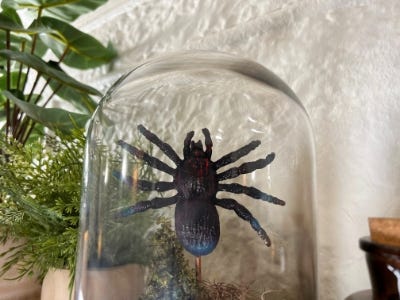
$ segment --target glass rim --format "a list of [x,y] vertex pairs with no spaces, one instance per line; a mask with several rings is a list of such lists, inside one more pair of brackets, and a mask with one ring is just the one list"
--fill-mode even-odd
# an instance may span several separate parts
[[306,110],[300,100],[291,88],[281,79],[274,73],[259,63],[249,59],[224,52],[207,50],[184,50],[170,53],[151,58],[136,66],[126,73],[121,76],[109,89],[99,104],[101,104],[109,99],[114,90],[128,77],[132,80],[139,80],[156,74],[160,74],[172,71],[199,69],[224,69],[239,74],[267,85],[281,92],[294,102],[307,114]]

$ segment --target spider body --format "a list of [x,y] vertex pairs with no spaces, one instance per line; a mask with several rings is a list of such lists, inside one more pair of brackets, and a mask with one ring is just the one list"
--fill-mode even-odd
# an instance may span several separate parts
[[[214,162],[211,158],[213,145],[208,128],[202,130],[205,137],[205,151],[201,141],[193,142],[194,131],[189,132],[184,140],[183,153],[183,160],[179,157],[170,145],[160,140],[157,136],[142,125],[138,125],[138,129],[142,135],[155,145],[175,163],[176,168],[171,167],[160,160],[121,140],[117,142],[122,148],[137,158],[142,160],[152,167],[171,175],[173,178],[172,182],[163,181],[153,182],[142,180],[135,180],[130,176],[123,178],[128,184],[135,185],[142,191],[162,191],[176,190],[176,194],[170,197],[157,197],[147,201],[141,201],[132,206],[119,210],[119,216],[129,216],[150,209],[156,209],[175,204],[175,230],[178,240],[187,251],[196,256],[202,256],[211,253],[218,244],[220,233],[219,217],[216,206],[235,211],[239,217],[249,222],[252,227],[268,247],[271,243],[269,237],[259,223],[245,207],[233,199],[227,198],[217,199],[217,191],[224,191],[236,194],[245,194],[253,198],[258,199],[280,205],[285,205],[284,201],[263,192],[253,187],[244,186],[236,183],[224,184],[219,182],[229,179],[263,168],[273,161],[275,156],[273,152],[260,160],[244,163],[238,167],[234,167],[222,172],[217,172],[221,168],[236,161],[250,152],[260,145],[260,141],[253,141],[235,151],[229,153]],[[122,177],[119,173],[116,177]]]

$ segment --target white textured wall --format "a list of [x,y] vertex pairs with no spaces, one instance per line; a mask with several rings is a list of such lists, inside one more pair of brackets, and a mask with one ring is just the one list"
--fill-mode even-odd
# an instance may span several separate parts
[[328,0],[324,1],[242,0],[112,0],[97,11],[78,20],[76,24],[81,30],[91,33],[104,42],[111,41],[121,55],[112,70],[83,73],[82,79],[101,88],[108,86],[121,73],[147,58],[167,52],[186,49],[208,49],[225,51],[258,61],[286,81],[302,100],[309,113],[315,130],[317,159],[317,186],[320,287],[321,299],[342,299],[354,291],[370,287],[363,254],[358,247],[358,238],[368,234],[367,217],[373,216],[400,217],[400,209],[400,106],[400,1],[396,0]]

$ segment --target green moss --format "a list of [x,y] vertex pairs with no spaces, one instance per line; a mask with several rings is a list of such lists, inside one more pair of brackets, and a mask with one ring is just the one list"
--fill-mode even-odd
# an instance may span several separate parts
[[158,220],[159,229],[150,237],[150,247],[152,248],[151,261],[149,266],[150,272],[144,294],[142,295],[141,300],[160,299],[194,299],[197,292],[197,283],[195,277],[195,271],[189,267],[188,263],[184,256],[184,251],[171,227],[171,222],[163,217]]
[[189,262],[184,254],[184,250],[177,239],[176,235],[171,226],[171,222],[165,218],[160,218],[158,221],[159,228],[150,238],[149,246],[152,250],[149,268],[149,274],[146,285],[145,291],[141,297],[140,300],[170,299],[199,300],[220,300],[224,299],[241,300],[253,300],[260,299],[260,294],[250,285],[219,282],[211,282],[204,280],[199,283],[196,279],[196,274],[195,269],[189,266]]

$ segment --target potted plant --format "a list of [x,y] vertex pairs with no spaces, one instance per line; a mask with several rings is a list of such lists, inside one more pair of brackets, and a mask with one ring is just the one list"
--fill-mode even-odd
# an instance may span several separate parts
[[[57,192],[55,184],[59,178],[41,185],[47,191],[49,199],[44,199],[45,194],[40,194],[38,188],[33,192],[28,190],[30,176],[17,176],[16,172],[22,174],[31,172],[32,177],[38,171],[36,163],[41,151],[51,157],[63,160],[68,160],[72,170],[64,170],[72,173],[69,188],[76,188],[80,185],[79,169],[82,158],[80,154],[84,140],[82,130],[95,108],[101,93],[97,90],[76,80],[63,69],[70,68],[85,70],[106,65],[117,55],[110,45],[104,46],[97,40],[73,27],[70,23],[83,14],[95,9],[106,2],[106,0],[83,0],[79,1],[45,0],[30,1],[18,0],[1,1],[0,12],[0,117],[1,139],[0,153],[2,167],[0,201],[0,239],[3,245],[16,241],[11,248],[0,249],[4,261],[1,267],[1,275],[19,277],[36,272],[41,278],[48,266],[71,265],[75,256],[71,247],[76,241],[76,226],[69,222],[77,222],[77,196],[65,199],[66,210],[55,213],[56,206],[49,206],[42,201],[51,201]],[[41,234],[43,239],[54,224],[53,230],[65,230],[71,235],[63,257],[69,257],[67,262],[61,257],[44,256],[37,262],[29,261],[30,255],[22,255],[29,247],[33,233],[27,237],[27,233],[34,228],[37,238]],[[57,142],[50,147],[50,139],[44,135],[46,128],[58,133]],[[34,220],[45,215],[51,219],[42,219],[43,224],[28,228]],[[13,268],[17,268],[18,276],[9,272]],[[55,172],[57,165],[46,165]],[[49,241],[43,244],[43,248],[51,246]],[[19,168],[11,169],[16,163]],[[68,218],[68,222],[64,222],[63,218]],[[68,215],[74,211],[74,216]],[[55,222],[52,226],[49,222]]]
[[15,141],[8,141],[3,136],[0,143],[3,154],[0,161],[1,166],[0,175],[0,193],[2,200],[0,204],[0,235],[1,241],[16,240],[17,244],[0,254],[6,257],[6,263],[2,266],[1,275],[7,273],[12,267],[17,266],[19,273],[15,279],[33,274],[42,280],[48,271],[54,268],[70,270],[72,279],[75,266],[76,248],[78,232],[83,152],[85,141],[83,131],[77,131],[73,134],[56,137],[48,137],[45,144],[40,138],[24,146]]
[[[117,55],[111,46],[104,46],[94,38],[73,27],[70,22],[82,14],[93,9],[106,2],[106,0],[86,1],[51,1],[47,0],[33,1],[11,0],[1,2],[0,23],[0,103],[2,108],[0,116],[4,124],[2,128],[7,136],[11,136],[24,145],[33,133],[41,135],[44,126],[65,132],[75,127],[83,127],[95,108],[96,102],[93,97],[102,96],[99,91],[78,81],[66,73],[62,68],[88,69],[98,67],[110,62]],[[74,112],[63,109],[48,107],[55,99],[71,107]]]

